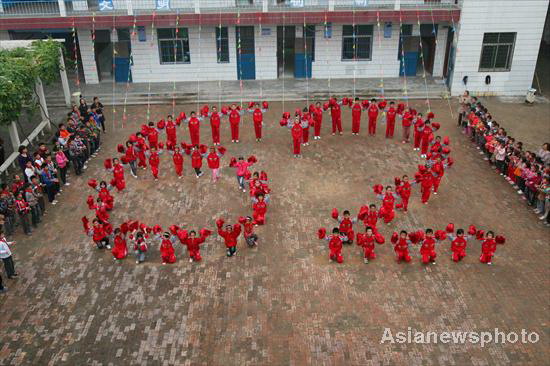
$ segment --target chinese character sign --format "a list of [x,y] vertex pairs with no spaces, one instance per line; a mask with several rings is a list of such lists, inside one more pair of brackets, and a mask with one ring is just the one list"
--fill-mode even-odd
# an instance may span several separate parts
[[100,0],[98,4],[99,6],[99,11],[110,11],[114,10],[113,0]]
[[159,10],[169,10],[170,8],[170,0],[156,0],[156,9]]

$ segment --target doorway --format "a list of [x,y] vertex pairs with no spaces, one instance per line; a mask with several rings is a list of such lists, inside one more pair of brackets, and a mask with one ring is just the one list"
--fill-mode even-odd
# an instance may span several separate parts
[[[432,75],[433,71],[435,57],[436,41],[438,25],[436,24],[420,24],[420,42],[422,42],[422,45],[418,52],[422,52],[422,57],[424,61],[422,64],[422,59],[419,60],[418,65],[418,69],[420,72],[425,71],[427,74]],[[424,70],[421,69],[424,65]]]
[[132,62],[131,57],[131,45],[130,32],[129,28],[117,28],[117,42],[114,44],[115,48],[115,58],[114,62],[115,68],[115,81],[124,83],[125,82],[132,82],[131,67]]
[[278,78],[294,78],[295,68],[295,54],[296,32],[296,26],[277,26],[277,74]]
[[108,30],[95,30],[95,43],[94,52],[95,58],[99,81],[107,80],[111,80],[113,76],[113,72],[112,68],[113,62],[113,52],[110,31]]
[[238,26],[236,29],[236,44],[237,66],[237,75],[239,80],[255,80],[255,49],[254,26]]

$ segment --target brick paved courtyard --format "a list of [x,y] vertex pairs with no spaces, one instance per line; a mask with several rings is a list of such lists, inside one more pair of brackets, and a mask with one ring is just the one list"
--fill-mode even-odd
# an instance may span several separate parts
[[[549,273],[548,231],[506,182],[489,168],[472,145],[459,133],[446,101],[435,101],[432,108],[442,125],[441,135],[449,135],[456,165],[445,175],[440,192],[427,206],[421,205],[417,189],[413,193],[409,214],[398,212],[395,222],[382,229],[388,242],[377,248],[378,258],[365,266],[358,246],[344,247],[344,264],[329,263],[326,245],[315,237],[319,226],[332,227],[331,208],[350,209],[355,215],[361,205],[375,201],[372,184],[392,182],[395,175],[413,174],[420,159],[398,141],[386,141],[381,134],[367,139],[364,122],[360,137],[350,136],[350,111],[344,113],[345,136],[329,136],[330,121],[324,117],[323,138],[306,147],[303,160],[290,158],[290,132],[277,124],[283,107],[273,102],[266,118],[265,142],[254,142],[250,116],[245,117],[241,145],[227,144],[226,167],[230,156],[255,154],[259,160],[257,168],[268,172],[273,193],[266,226],[259,228],[260,241],[258,249],[248,249],[240,238],[238,256],[226,259],[222,240],[213,234],[202,248],[203,262],[189,263],[181,245],[177,246],[178,263],[162,267],[157,247],[151,250],[146,264],[137,266],[132,258],[115,264],[109,252],[98,251],[82,232],[80,218],[90,214],[84,198],[91,193],[85,182],[91,178],[111,178],[103,169],[103,159],[114,156],[117,144],[144,122],[145,107],[130,107],[126,128],[113,131],[111,110],[106,112],[110,129],[104,139],[104,147],[82,177],[69,177],[72,185],[61,194],[60,204],[48,210],[45,222],[30,238],[16,237],[15,256],[19,279],[8,281],[9,291],[0,297],[0,365],[379,365],[544,365],[550,358],[548,337]],[[115,195],[114,223],[136,218],[153,225],[215,228],[214,220],[220,216],[233,220],[250,212],[248,196],[237,190],[233,169],[224,167],[220,183],[211,185],[208,174],[197,180],[192,174],[189,158],[185,159],[185,179],[175,179],[169,157],[162,157],[160,182],[154,183],[149,171],[139,171],[139,180],[127,176],[127,192]],[[468,256],[458,265],[451,261],[448,241],[439,248],[437,265],[422,267],[417,249],[410,264],[396,264],[388,238],[395,229],[442,228],[452,220],[459,228],[474,224],[507,236],[507,243],[499,248],[492,267],[479,264],[480,243],[470,244]],[[450,345],[446,344],[379,344],[386,327],[394,332],[407,331],[407,326],[420,331],[516,331],[527,330],[541,335],[537,344]],[[493,103],[488,106],[498,121],[510,125],[519,120],[521,113],[530,112],[534,120],[514,128],[514,133],[536,146],[549,139],[549,104],[530,107]],[[172,111],[171,106],[152,106],[154,120]],[[180,128],[177,139],[189,141],[187,129]],[[202,140],[210,141],[209,126],[201,129]],[[222,143],[229,138],[228,126],[223,126]],[[286,110],[293,110],[299,104],[286,103]],[[123,108],[116,108],[118,121]],[[181,106],[187,112],[195,106]]]

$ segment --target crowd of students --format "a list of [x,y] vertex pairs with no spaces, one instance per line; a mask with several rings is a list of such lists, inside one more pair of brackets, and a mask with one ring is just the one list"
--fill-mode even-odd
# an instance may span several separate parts
[[504,179],[508,181],[539,217],[546,226],[550,226],[550,143],[544,143],[538,151],[530,151],[525,149],[522,142],[509,135],[505,129],[498,124],[488,110],[476,97],[471,96],[467,90],[460,98],[460,107],[458,121],[458,125],[477,147],[484,156],[484,160],[488,161]]
[[0,212],[4,217],[3,229],[6,235],[11,236],[19,225],[25,234],[31,235],[33,228],[37,227],[47,209],[46,199],[52,205],[57,204],[57,196],[63,191],[62,187],[70,185],[68,181],[68,170],[71,164],[76,175],[80,175],[87,167],[86,163],[90,157],[95,156],[100,147],[100,139],[101,131],[105,131],[105,120],[102,110],[103,106],[96,96],[92,105],[88,106],[85,99],[81,97],[79,106],[74,105],[67,115],[66,122],[60,124],[53,140],[52,152],[46,143],[39,143],[37,149],[30,153],[28,146],[20,146],[18,150],[19,154],[16,160],[21,171],[13,175],[11,183],[3,183],[0,188]]
[[[173,245],[178,242],[187,248],[190,263],[201,261],[200,247],[212,233],[209,229],[188,230],[172,224],[165,232],[160,225],[149,226],[138,220],[127,221],[114,228],[110,219],[110,213],[116,204],[111,192],[114,188],[119,192],[126,189],[125,169],[136,179],[139,175],[138,168],[145,170],[149,167],[152,178],[158,181],[160,170],[160,157],[166,150],[171,156],[175,176],[180,179],[184,177],[184,154],[189,155],[196,179],[204,175],[201,170],[203,159],[206,159],[208,167],[212,172],[211,183],[216,184],[220,177],[221,161],[227,149],[220,145],[219,130],[213,129],[213,145],[209,148],[205,145],[200,144],[199,124],[203,117],[217,113],[214,106],[211,114],[206,107],[201,110],[201,116],[197,116],[195,112],[191,112],[188,119],[183,112],[174,122],[171,115],[155,124],[151,123],[142,126],[138,132],[130,135],[124,144],[118,144],[117,151],[123,156],[106,159],[104,165],[107,171],[112,172],[113,177],[109,182],[105,181],[98,182],[93,179],[88,182],[89,186],[98,192],[97,198],[90,194],[87,200],[89,209],[94,211],[95,218],[90,223],[86,216],[82,218],[84,230],[92,239],[98,249],[110,249],[115,260],[125,259],[129,252],[128,247],[133,248],[137,265],[145,261],[151,248],[158,244],[161,262],[167,264],[176,263],[176,251]],[[258,237],[254,227],[264,224],[271,191],[268,185],[267,175],[264,171],[251,173],[249,168],[258,161],[252,154],[246,160],[242,157],[232,157],[228,165],[235,169],[239,191],[246,192],[246,180],[248,183],[253,215],[239,218],[235,224],[226,224],[221,218],[216,221],[218,235],[223,239],[228,257],[234,256],[237,251],[237,244],[241,231],[248,247],[257,247]],[[184,123],[188,125],[192,143],[178,142],[176,128]],[[166,133],[166,142],[161,141],[161,134],[164,129]],[[238,143],[238,135],[232,135],[233,142]],[[256,140],[261,141],[261,135]]]

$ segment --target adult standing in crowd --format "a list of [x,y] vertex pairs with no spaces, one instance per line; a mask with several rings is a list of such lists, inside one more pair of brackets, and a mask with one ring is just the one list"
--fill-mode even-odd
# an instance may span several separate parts
[[464,117],[468,110],[468,104],[472,103],[471,102],[470,92],[467,90],[459,97],[459,101],[458,120],[458,126],[462,126],[462,121]]
[[13,259],[10,246],[16,243],[14,242],[8,242],[4,235],[3,231],[0,229],[0,257],[4,264],[8,279],[19,276],[15,271]]
[[103,112],[104,105],[100,102],[99,97],[95,96],[93,99],[92,109],[95,109],[95,114],[97,115],[99,124],[101,125],[102,131],[104,134],[105,132],[105,118]]

